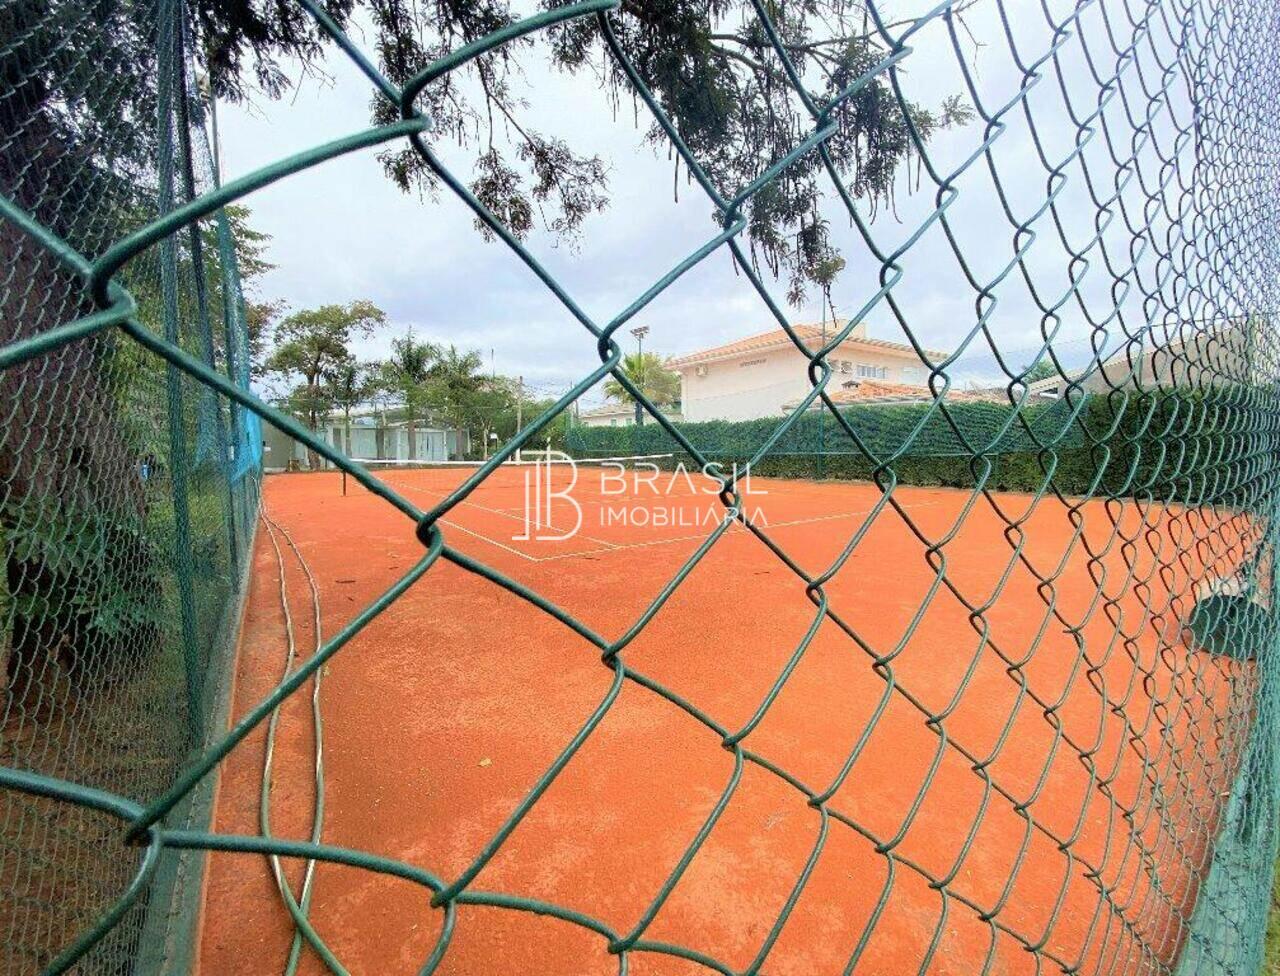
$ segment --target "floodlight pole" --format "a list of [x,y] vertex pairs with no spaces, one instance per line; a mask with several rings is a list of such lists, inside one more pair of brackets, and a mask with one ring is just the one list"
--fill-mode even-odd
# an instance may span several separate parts
[[[517,437],[523,428],[522,417],[523,385],[523,379],[522,375],[517,378],[517,401],[516,405],[517,421]],[[521,452],[518,447],[515,453],[515,459],[517,463],[521,463]]]
[[[817,464],[817,477],[822,480],[825,476],[825,404],[820,398],[817,402],[818,410],[818,441]],[[821,325],[822,333],[822,348],[825,350],[827,333],[825,311],[824,307]]]
[[[637,339],[637,366],[643,372],[643,339],[650,330],[648,326],[638,326],[630,330],[632,335]],[[635,409],[634,421],[637,426],[643,425],[643,409],[640,399],[636,398],[634,403]],[[643,380],[639,378],[634,378],[640,380],[635,384],[642,389]]]

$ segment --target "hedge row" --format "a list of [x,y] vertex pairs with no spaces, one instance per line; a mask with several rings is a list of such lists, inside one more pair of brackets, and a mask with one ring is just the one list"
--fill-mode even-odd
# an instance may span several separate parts
[[[1066,495],[1141,495],[1195,501],[1233,501],[1248,495],[1259,478],[1270,478],[1280,459],[1280,418],[1274,398],[1236,387],[1199,391],[1167,391],[1089,396],[1077,401],[1049,401],[1020,408],[988,402],[949,404],[945,414],[927,404],[860,406],[843,409],[842,415],[863,442],[860,447],[829,413],[820,422],[818,410],[798,418],[754,470],[765,476],[846,479],[890,478],[904,484],[973,488],[978,481],[995,490],[1037,492],[1046,488],[1051,474],[1052,488]],[[671,453],[688,460],[679,444],[661,425],[651,421],[639,427],[573,427],[566,436],[569,453],[579,458]],[[720,421],[677,424],[677,428],[705,457],[722,462],[742,462],[754,456],[783,420],[773,417],[741,422]]]
[[[925,457],[970,456],[975,453],[1006,453],[1037,449],[1033,433],[1043,443],[1056,443],[1059,447],[1084,446],[1083,434],[1072,422],[1070,406],[1064,401],[1049,401],[1023,409],[1018,420],[1009,406],[990,402],[964,403],[933,411],[926,403],[849,407],[841,411],[870,452],[881,458],[898,452],[905,445],[909,455]],[[570,449],[585,454],[665,453],[681,449],[662,426],[649,419],[640,427],[573,427],[566,440]],[[750,457],[774,432],[783,418],[768,417],[745,421],[717,421],[677,424],[679,430],[704,452],[724,456]],[[770,451],[776,454],[858,451],[858,447],[828,411],[810,410],[798,418]]]

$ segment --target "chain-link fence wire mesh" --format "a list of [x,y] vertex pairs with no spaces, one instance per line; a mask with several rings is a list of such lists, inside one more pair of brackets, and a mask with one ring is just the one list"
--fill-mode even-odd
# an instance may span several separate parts
[[[867,3],[874,59],[831,97],[815,98],[790,56],[782,7],[752,3],[762,46],[813,125],[745,187],[722,188],[690,150],[630,60],[606,0],[560,6],[502,28],[394,85],[313,0],[300,3],[402,119],[317,147],[214,189],[196,164],[206,157],[185,60],[183,16],[175,1],[113,7],[110,30],[81,30],[100,7],[11,3],[4,8],[3,282],[5,618],[4,946],[17,967],[127,969],[157,865],[173,850],[244,851],[343,863],[409,880],[428,890],[441,927],[423,973],[447,959],[460,905],[484,905],[550,915],[599,935],[624,971],[637,954],[673,955],[722,973],[728,964],[690,947],[646,940],[646,930],[730,803],[746,763],[778,776],[821,821],[816,843],[747,971],[762,972],[833,831],[854,830],[889,862],[888,881],[845,970],[855,972],[899,871],[918,874],[945,906],[919,971],[930,968],[949,911],[970,914],[991,930],[990,972],[998,939],[1020,944],[1043,972],[1247,972],[1257,968],[1276,841],[1274,527],[1277,486],[1276,308],[1280,11],[1269,2],[993,4],[1001,30],[980,39],[1007,55],[1021,79],[1011,97],[992,105],[969,70],[955,3],[898,23]],[[1129,683],[1156,689],[1144,721],[1100,678],[1116,644],[1095,648],[1053,599],[1065,568],[1034,567],[1046,621],[1076,637],[1074,673],[1092,684],[1137,757],[1144,785],[1128,805],[1108,788],[1116,771],[1099,766],[1098,746],[1065,732],[1054,702],[1027,681],[1027,652],[1002,656],[1010,679],[1087,771],[1123,835],[1095,864],[993,776],[991,762],[947,735],[947,720],[894,678],[894,648],[873,648],[829,605],[824,589],[866,537],[864,525],[822,573],[807,573],[764,528],[730,518],[713,530],[634,624],[610,640],[519,582],[451,546],[441,519],[584,392],[612,373],[681,454],[716,473],[726,510],[738,510],[739,479],[673,423],[621,371],[616,333],[685,273],[724,248],[807,361],[813,390],[742,453],[758,465],[821,410],[832,450],[862,457],[881,497],[866,522],[894,516],[918,533],[936,586],[963,602],[979,635],[1002,589],[978,601],[947,570],[944,539],[929,539],[897,497],[902,462],[924,431],[943,431],[967,470],[971,505],[986,505],[1005,522],[1010,566],[1020,561],[1030,514],[993,491],[992,473],[1006,438],[1033,461],[1026,490],[1077,518],[1095,500],[1113,520],[1111,543],[1130,565],[1125,587],[1150,602],[1153,582],[1189,549],[1204,548],[1220,578],[1186,586],[1136,624],[1164,650],[1190,638],[1201,654],[1130,655]],[[255,189],[348,151],[404,141],[553,294],[598,353],[601,364],[439,503],[426,511],[248,392],[232,257],[219,209]],[[460,876],[326,844],[211,833],[176,823],[174,814],[232,750],[379,613],[445,561],[517,596],[597,647],[613,681],[605,699]],[[1097,895],[1078,954],[1063,959],[1048,944],[1066,888],[1047,906],[1048,929],[1028,932],[998,904],[976,902],[957,875],[934,876],[895,849],[903,836],[880,838],[831,802],[836,788],[811,789],[743,744],[751,728],[728,730],[669,689],[628,667],[624,650],[733,524],[757,535],[887,689],[917,710],[943,752],[959,754],[991,797],[1080,867]],[[595,320],[435,155],[416,98],[437,79],[519,36],[567,29],[593,31],[720,217],[720,228],[608,323]],[[216,622],[231,600],[254,509],[252,414],[286,430],[402,512],[424,549],[417,563],[195,759],[176,770],[220,665]],[[474,886],[473,881],[609,712],[626,681],[685,710],[734,756],[735,774],[721,799],[634,929],[623,932],[578,911]],[[801,340],[740,242],[756,198],[802,160],[819,161],[879,281],[845,325],[817,349]],[[893,318],[927,370],[931,400],[888,441],[834,401],[829,354],[873,308]],[[852,111],[899,111],[934,204],[893,245],[841,179],[827,142]],[[977,114],[978,139],[954,167],[940,168],[914,124],[902,83],[920,32],[943,29]],[[904,259],[929,231],[943,234],[971,289],[973,320],[947,356],[932,356],[903,298]],[[979,273],[951,211],[973,171],[991,174],[989,209],[1005,221],[1011,251],[993,274]],[[969,425],[949,377],[968,349],[988,345],[1008,380],[1000,416]],[[1025,367],[1004,363],[992,321],[1004,285],[1023,280],[1033,300],[1043,352]],[[1025,212],[1008,197],[995,148],[1017,117],[1034,136],[1021,165],[1043,173],[1043,193]],[[1087,322],[1093,358],[1070,371],[1053,354],[1068,311]],[[1030,410],[1025,370],[1047,360],[1064,376],[1062,403]],[[1030,93],[1059,85],[1054,122],[1071,136],[1062,155],[1047,151]],[[1131,557],[1144,532],[1165,521],[1181,525],[1186,546],[1139,565]],[[1088,193],[1090,232],[1077,239],[1058,203],[1068,183]],[[1038,239],[1053,240],[1069,256],[1056,278],[1033,263]],[[1229,676],[1230,705],[1215,716],[1203,678]],[[1208,716],[1215,742],[1185,750],[1186,722]],[[339,965],[295,903],[290,911],[311,950]],[[1015,39],[1017,18],[1036,18],[1044,41],[1029,51]],[[1063,487],[1059,461],[1069,444],[1084,482]],[[764,714],[806,648],[804,640],[756,713]],[[1100,579],[1090,617],[1119,607]],[[1070,87],[1062,78],[1068,50],[1088,68]],[[1121,885],[1115,862],[1139,864],[1142,881]],[[1164,875],[1187,869],[1194,882],[1181,892]]]
[[[762,476],[873,478],[883,458],[893,458],[894,472],[905,484],[972,487],[974,449],[991,462],[987,487],[1002,491],[1039,492],[1044,476],[1040,455],[1043,445],[1052,446],[1055,489],[1066,495],[1094,494],[1096,484],[1121,491],[1126,478],[1167,499],[1175,489],[1162,448],[1170,429],[1180,429],[1178,450],[1186,457],[1186,476],[1216,469],[1223,449],[1251,453],[1237,414],[1212,408],[1194,388],[1152,391],[1148,416],[1128,411],[1117,418],[1113,405],[1095,392],[1009,404],[1006,390],[958,391],[945,415],[934,408],[924,391],[895,391],[881,404],[841,407],[841,422],[859,431],[866,452],[839,437],[839,428],[821,408],[807,410],[752,467]],[[565,446],[577,458],[664,454],[679,451],[679,443],[659,424],[604,427],[579,426],[569,429]],[[747,421],[709,421],[676,424],[682,435],[718,464],[746,466],[775,431],[777,420],[765,418]],[[1085,430],[1108,429],[1116,419],[1120,428],[1110,436],[1114,454],[1101,460]],[[1241,340],[1253,327],[1229,331],[1226,341]],[[1101,382],[1085,373],[1076,381],[1097,387]],[[1242,467],[1228,476],[1246,480],[1253,476]]]
[[[211,188],[214,174],[185,60],[179,18],[147,2],[104,5],[8,1],[0,5],[0,241],[0,336],[2,340],[0,451],[0,763],[143,800],[161,792],[202,741],[232,632],[237,591],[256,510],[258,437],[245,411],[225,409],[209,389],[114,328],[127,317],[247,387],[247,335],[229,226],[219,214],[185,227],[123,268],[98,306],[85,289],[86,255],[100,254],[116,240]],[[118,824],[94,809],[6,789],[0,805],[0,972],[41,971],[120,900],[138,870],[134,853],[118,847]],[[165,912],[162,884],[135,893],[81,971],[127,973],[138,954],[149,912]]]

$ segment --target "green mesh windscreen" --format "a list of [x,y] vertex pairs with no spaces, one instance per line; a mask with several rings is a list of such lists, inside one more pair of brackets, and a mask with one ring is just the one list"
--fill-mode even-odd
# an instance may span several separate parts
[[[256,518],[259,436],[254,416],[129,337],[119,326],[127,320],[217,370],[239,389],[247,388],[247,337],[229,225],[219,212],[186,226],[118,271],[97,302],[86,288],[87,259],[215,186],[177,12],[143,2],[104,6],[18,1],[0,5],[0,208],[0,315],[3,421],[0,425],[0,763],[141,800],[161,793],[204,740],[228,664],[244,561]],[[82,972],[127,973],[174,893],[173,879],[133,886],[139,858],[118,845],[119,822],[97,810],[8,789],[0,803],[0,972],[25,974],[46,968],[118,903],[121,909],[81,967]]]

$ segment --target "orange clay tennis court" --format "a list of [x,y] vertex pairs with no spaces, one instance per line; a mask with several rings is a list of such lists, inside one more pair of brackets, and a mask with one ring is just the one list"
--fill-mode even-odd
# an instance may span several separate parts
[[[1237,757],[1223,743],[1244,741],[1253,701],[1254,666],[1191,649],[1183,623],[1197,595],[1192,580],[1229,578],[1245,555],[1251,528],[1239,515],[1092,501],[1072,512],[1058,500],[900,487],[888,508],[873,484],[756,479],[743,507],[810,576],[822,573],[857,535],[851,556],[825,585],[829,611],[772,705],[740,743],[749,755],[719,819],[641,936],[646,942],[682,946],[740,972],[905,974],[1035,973],[1037,946],[1057,961],[1122,974],[1154,972],[1177,956]],[[596,647],[521,598],[442,559],[323,669],[325,841],[402,859],[449,882],[464,872],[607,695],[615,677]],[[633,932],[735,779],[735,756],[715,730],[639,683],[627,680],[600,724],[468,888],[524,896],[587,914],[624,938]],[[444,518],[447,544],[519,581],[611,640],[631,626],[714,527],[701,513],[719,501],[671,478],[608,495],[588,469],[573,490],[584,520],[572,540],[526,540],[524,472],[502,469]],[[817,610],[799,577],[748,530],[731,527],[621,654],[627,668],[670,689],[730,733],[747,726],[814,624]],[[269,476],[263,486],[267,514],[290,534],[318,583],[324,635],[332,635],[421,557],[413,524],[384,501],[325,473]],[[423,888],[373,872],[320,863],[311,913],[317,931],[351,973],[416,973],[441,939],[443,915]],[[606,937],[557,918],[490,906],[460,905],[439,973],[617,974]],[[218,853],[209,859],[198,957],[202,976],[281,969],[293,930],[264,857]],[[231,714],[238,717],[280,680],[285,651],[278,568],[265,532],[258,533]],[[271,820],[276,834],[305,840],[311,828],[313,745],[309,693],[283,706],[272,781]],[[214,827],[220,832],[257,833],[265,730],[260,727],[221,767]],[[425,510],[461,481],[458,470],[391,470],[379,476]],[[285,578],[301,654],[314,648],[307,581],[296,560],[285,556]],[[630,974],[694,974],[713,970],[670,954],[627,951]],[[556,499],[550,523],[564,529],[573,513]],[[304,948],[301,973],[324,972],[320,958]],[[799,895],[772,942],[779,917],[802,879]],[[285,863],[296,892],[304,865]]]

